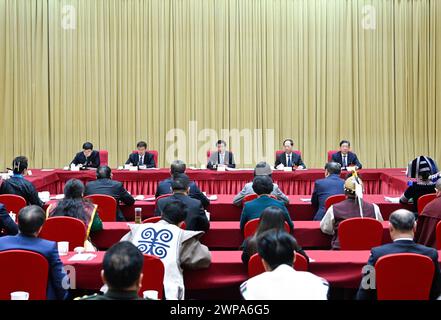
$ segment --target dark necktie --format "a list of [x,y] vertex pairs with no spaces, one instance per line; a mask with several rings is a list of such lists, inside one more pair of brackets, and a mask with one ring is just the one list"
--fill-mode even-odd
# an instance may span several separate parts
[[288,161],[287,165],[288,167],[292,167],[292,163],[291,156],[293,155],[289,154],[291,155],[288,155]]
[[143,165],[143,157],[145,156],[142,155],[140,156],[139,165]]

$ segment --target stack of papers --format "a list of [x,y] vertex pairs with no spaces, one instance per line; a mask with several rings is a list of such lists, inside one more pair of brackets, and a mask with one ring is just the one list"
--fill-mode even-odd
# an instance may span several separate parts
[[311,198],[301,198],[300,200],[304,202],[311,202]]
[[144,196],[142,195],[137,195],[135,198],[135,200],[140,201],[144,200]]
[[389,197],[385,196],[384,199],[389,202],[394,203],[399,203],[400,197]]
[[217,195],[212,195],[207,198],[211,201],[214,201],[218,199]]
[[157,199],[154,197],[149,197],[151,198],[146,198],[143,200],[148,201],[154,201]]
[[76,254],[70,258],[69,257],[69,261],[89,261],[95,258],[96,256],[95,254],[91,253],[82,253],[80,254]]

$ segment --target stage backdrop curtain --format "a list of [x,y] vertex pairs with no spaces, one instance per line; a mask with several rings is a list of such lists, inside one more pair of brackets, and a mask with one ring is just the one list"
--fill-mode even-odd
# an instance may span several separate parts
[[[220,129],[273,129],[274,136],[264,131],[253,136],[253,164],[261,160],[260,154],[269,152],[269,160],[273,161],[273,150],[267,150],[271,144],[278,150],[283,139],[289,137],[295,139],[295,149],[302,150],[305,163],[310,167],[322,167],[326,159],[326,151],[337,148],[341,138],[349,139],[365,167],[404,167],[412,157],[425,153],[440,161],[441,145],[436,128],[441,108],[441,0],[108,0],[0,0],[0,168],[7,168],[15,155],[28,155],[31,167],[60,167],[69,163],[84,141],[92,141],[97,149],[108,149],[110,165],[117,166],[124,162],[138,140],[147,140],[151,149],[159,150],[159,166],[169,165],[165,154],[170,145],[165,134],[173,127],[187,131],[186,149],[197,141],[189,131],[189,121],[197,121],[198,129],[211,128],[220,134]],[[252,166],[243,160],[250,154],[244,143],[230,146],[240,166]],[[372,7],[376,13],[375,29],[364,29],[363,24]],[[75,29],[63,28],[68,16],[69,8],[75,8]],[[190,164],[200,165],[190,153],[184,159]],[[208,148],[201,140],[197,146]]]

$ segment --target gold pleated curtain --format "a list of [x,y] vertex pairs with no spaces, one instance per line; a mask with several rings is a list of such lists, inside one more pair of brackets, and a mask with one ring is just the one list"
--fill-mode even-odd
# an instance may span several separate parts
[[[438,0],[117,0],[0,0],[0,168],[7,168],[15,155],[28,155],[31,167],[60,167],[68,164],[85,140],[93,142],[96,149],[108,149],[110,166],[122,165],[139,140],[146,140],[151,148],[159,151],[161,166],[167,166],[173,157],[183,158],[191,165],[201,165],[191,148],[208,149],[213,141],[204,139],[203,129],[211,129],[221,137],[221,129],[253,132],[252,142],[232,145],[239,166],[251,166],[249,157],[254,164],[267,154],[272,161],[274,149],[279,149],[283,138],[292,137],[309,167],[323,167],[327,150],[336,149],[341,138],[349,139],[365,167],[404,167],[410,159],[422,153],[440,161],[441,149],[436,124],[441,114],[441,4]],[[75,29],[63,28],[66,5],[75,9]],[[366,6],[375,10],[375,29],[363,28]],[[187,138],[179,140],[174,155],[170,132],[173,128],[185,134]]]

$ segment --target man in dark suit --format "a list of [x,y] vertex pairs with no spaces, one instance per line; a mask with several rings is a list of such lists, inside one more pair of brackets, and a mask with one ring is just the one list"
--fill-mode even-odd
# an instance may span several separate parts
[[63,279],[65,284],[68,284],[67,276],[63,268],[63,265],[59,257],[57,243],[52,241],[45,240],[38,237],[46,218],[45,213],[42,208],[33,205],[24,208],[19,212],[18,219],[18,226],[20,233],[15,236],[7,236],[0,238],[0,251],[15,250],[25,250],[35,252],[40,254],[48,260],[49,268],[47,291],[47,299],[52,300],[62,300],[67,298],[68,293],[67,288],[63,284]]
[[240,229],[243,231],[245,224],[249,221],[253,219],[259,218],[264,210],[270,206],[274,206],[280,208],[283,212],[286,221],[290,227],[291,232],[293,231],[294,225],[290,217],[287,209],[284,203],[281,201],[271,198],[270,195],[273,190],[273,183],[272,179],[268,176],[256,176],[253,181],[253,188],[254,192],[258,195],[258,198],[254,200],[245,203],[242,212],[240,219]]
[[350,142],[346,140],[342,140],[340,143],[340,151],[332,155],[332,160],[330,161],[336,162],[340,164],[345,171],[347,167],[353,166],[357,169],[361,169],[362,165],[359,161],[356,154],[349,151],[350,149]]
[[188,196],[190,183],[187,175],[183,174],[180,174],[175,176],[172,182],[172,187],[173,195],[168,197],[159,199],[156,206],[155,211],[155,216],[160,216],[165,206],[169,203],[175,201],[179,201],[185,204],[187,209],[187,216],[185,221],[186,225],[186,230],[199,231],[207,231],[209,228],[209,222],[204,209],[200,201],[192,198]]
[[[389,218],[390,225],[389,229],[391,238],[394,242],[371,249],[371,255],[368,261],[368,265],[375,266],[378,259],[386,255],[401,253],[413,253],[427,256],[433,261],[435,269],[430,295],[430,299],[437,299],[441,292],[441,276],[438,258],[438,252],[434,249],[415,243],[413,239],[416,228],[415,216],[412,212],[404,209],[399,209],[391,214]],[[376,289],[364,288],[365,285],[362,280],[356,299],[363,300],[376,299]],[[406,279],[402,279],[405,284]]]
[[211,153],[211,154],[208,160],[207,167],[209,169],[217,169],[218,167],[222,167],[235,168],[236,166],[233,153],[230,151],[226,150],[226,142],[223,140],[218,140],[216,143],[217,150]]
[[311,200],[312,204],[316,211],[314,218],[314,220],[321,220],[325,214],[325,203],[327,198],[331,196],[340,194],[344,194],[344,180],[340,178],[341,168],[341,164],[334,162],[328,162],[325,167],[325,178],[317,180],[315,182],[314,188]]
[[301,169],[305,169],[306,167],[300,155],[297,154],[292,151],[294,143],[292,139],[286,139],[283,143],[283,147],[285,152],[281,154],[276,157],[275,166],[276,169],[280,169],[284,167],[296,167]]
[[[186,169],[186,164],[180,160],[176,160],[171,163],[170,170],[171,177],[160,182],[159,183],[155,195],[156,198],[162,195],[168,194],[172,194],[172,187],[173,176],[185,173]],[[202,193],[194,181],[190,181],[189,188],[190,188],[189,195],[190,197],[195,199],[200,200],[204,208],[208,207],[210,203],[209,199]]]
[[5,235],[16,235],[18,232],[18,227],[5,208],[3,204],[0,203],[0,231],[2,231],[3,229],[4,233],[3,234],[0,232],[0,236]]
[[147,168],[155,168],[156,166],[153,154],[151,154],[146,151],[147,149],[147,143],[143,141],[141,141],[137,143],[137,148],[138,152],[130,154],[128,159],[125,164],[130,164],[134,166],[144,166]]
[[27,174],[28,163],[28,159],[23,156],[19,156],[14,159],[13,164],[13,176],[6,180],[4,180],[0,187],[0,194],[13,194],[18,195],[24,198],[28,205],[36,205],[41,207],[45,204],[39,199],[38,193],[32,183],[24,178]]
[[100,161],[99,152],[95,150],[93,150],[93,144],[89,142],[87,142],[83,144],[83,151],[77,153],[71,163],[75,165],[76,166],[80,166],[80,168],[86,168],[90,167],[92,168],[96,168],[100,166]]
[[[129,206],[134,205],[135,199],[130,195],[121,182],[112,180],[112,175],[110,167],[106,166],[99,166],[96,173],[97,180],[91,181],[86,185],[85,192],[85,196],[97,194],[108,195],[112,197],[116,200],[118,204],[121,202]],[[126,221],[119,206],[117,208],[117,221]]]

